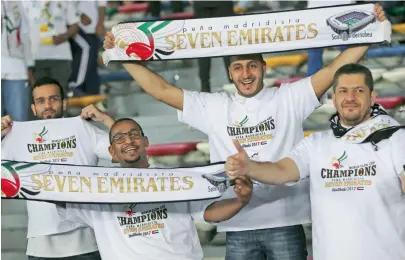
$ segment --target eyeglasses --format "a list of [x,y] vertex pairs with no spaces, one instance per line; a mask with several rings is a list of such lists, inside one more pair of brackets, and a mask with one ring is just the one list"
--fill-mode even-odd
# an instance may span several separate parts
[[126,133],[119,133],[114,136],[113,137],[111,142],[113,143],[114,141],[116,144],[120,144],[124,142],[125,142],[126,136],[130,136],[128,137],[132,140],[138,140],[143,136],[143,132],[136,130],[132,130]]

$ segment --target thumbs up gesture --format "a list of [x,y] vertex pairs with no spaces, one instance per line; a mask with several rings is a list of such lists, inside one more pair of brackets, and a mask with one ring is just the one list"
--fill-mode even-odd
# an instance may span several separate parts
[[250,161],[249,157],[247,153],[237,140],[233,140],[234,145],[238,152],[238,153],[228,157],[226,161],[225,168],[225,170],[230,179],[235,179],[240,176],[246,176],[249,174],[250,168]]

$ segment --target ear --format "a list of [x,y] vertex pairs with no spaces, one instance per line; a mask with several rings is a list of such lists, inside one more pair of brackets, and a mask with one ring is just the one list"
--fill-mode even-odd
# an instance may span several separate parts
[[231,65],[228,66],[228,72],[229,78],[232,82],[233,80],[231,72]]
[[35,108],[35,105],[33,104],[31,104],[31,108],[34,115],[34,116],[38,116],[37,115]]
[[336,96],[334,92],[332,92],[332,98],[333,104],[335,108],[336,109],[337,109],[336,100]]
[[118,163],[118,158],[117,160],[115,152],[112,146],[109,146],[108,148],[109,152],[112,157],[112,162],[114,163]]
[[375,104],[377,96],[377,94],[375,90],[374,89],[371,93],[371,106],[373,106]]
[[63,101],[63,112],[66,112],[67,106],[67,101],[65,98]]
[[145,147],[149,147],[149,141],[147,136],[144,137]]
[[267,68],[267,64],[266,61],[263,61],[263,75],[266,75]]

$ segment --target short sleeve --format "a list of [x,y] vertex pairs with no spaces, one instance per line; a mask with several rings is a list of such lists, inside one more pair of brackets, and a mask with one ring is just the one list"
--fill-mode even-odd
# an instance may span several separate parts
[[72,25],[80,22],[80,20],[76,6],[75,2],[66,2],[66,15],[67,23],[68,25]]
[[321,97],[321,103],[318,99],[312,86],[311,77],[306,78],[292,83],[282,84],[280,88],[281,91],[286,91],[292,97],[294,109],[299,120],[302,122],[318,107],[324,102],[326,96]]
[[98,158],[108,160],[110,161],[112,158],[108,150],[110,144],[109,141],[109,136],[107,132],[100,129],[96,126],[95,126],[84,120],[83,120],[85,128],[90,135],[92,147],[93,147],[93,151],[97,156]]
[[190,209],[190,213],[194,221],[205,222],[204,215],[205,211],[209,205],[210,206],[213,203],[217,201],[219,199],[212,199],[210,200],[205,200],[193,201],[189,202]]
[[207,134],[211,132],[212,126],[211,119],[216,117],[212,115],[220,113],[225,110],[223,106],[226,100],[226,96],[222,93],[202,93],[191,91],[184,90],[183,111],[178,110],[178,120],[191,126]]
[[398,176],[405,176],[405,129],[400,129],[392,136],[390,144],[391,144],[391,154],[393,161],[395,171]]
[[13,152],[12,147],[12,132],[9,132],[4,138],[1,143],[1,159],[4,160],[14,160]]
[[313,145],[315,133],[301,140],[293,149],[287,157],[293,160],[297,166],[300,175],[300,179],[305,179],[309,177],[310,173],[310,155],[314,145]]
[[91,205],[87,204],[80,204],[66,203],[66,207],[57,206],[57,210],[60,217],[64,220],[71,222],[73,222],[87,225],[91,227],[93,226],[93,223],[91,213]]

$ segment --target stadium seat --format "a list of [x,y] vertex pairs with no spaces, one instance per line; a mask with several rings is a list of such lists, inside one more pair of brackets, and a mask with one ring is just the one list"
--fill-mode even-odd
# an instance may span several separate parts
[[373,81],[375,82],[381,79],[383,74],[383,73],[387,71],[387,69],[381,68],[373,68],[375,69],[370,69],[371,72],[373,77]]
[[377,98],[375,102],[383,106],[385,109],[390,110],[394,109],[404,104],[405,104],[405,97],[401,97],[397,96],[399,97],[391,97]]
[[119,10],[115,7],[108,7],[107,9],[106,7],[105,15],[109,17],[110,17],[117,13],[118,11]]
[[275,86],[279,87],[282,85],[280,84],[287,83],[292,83],[300,80],[304,78],[302,77],[294,77],[290,78],[277,80],[275,83]]
[[398,7],[394,7],[387,10],[388,13],[392,16],[403,16],[405,13],[405,7],[399,6]]
[[125,14],[131,13],[147,11],[149,7],[149,4],[145,2],[146,3],[134,3],[120,6],[118,9],[119,12],[122,13],[127,13]]
[[371,49],[367,52],[366,56],[369,58],[391,57],[396,56],[404,56],[405,54],[405,45],[396,45],[398,46],[386,47],[380,47]]
[[160,18],[164,20],[167,19],[180,19],[178,20],[186,19],[190,19],[194,17],[194,13],[190,12],[183,12],[179,13],[172,13],[165,15],[164,15]]
[[300,66],[304,64],[307,60],[308,56],[308,54],[304,53],[303,54],[289,55],[280,56],[270,57],[264,59],[268,68],[274,68],[282,66]]
[[107,99],[107,96],[105,95],[90,95],[92,96],[76,97],[68,98],[67,101],[67,106],[70,107],[78,107],[83,108],[91,104],[95,104],[99,102],[103,101]]
[[149,147],[147,147],[146,151],[148,156],[161,156],[176,155],[180,156],[184,155],[189,152],[196,150],[198,142],[187,142],[185,143],[175,143],[167,144],[153,145]]
[[125,71],[120,71],[122,72],[106,73],[100,74],[100,78],[102,83],[107,82],[118,81],[122,81],[133,80],[132,76],[127,72]]
[[405,80],[405,68],[398,68],[396,69],[395,69],[382,73],[382,78],[389,81],[394,82],[401,82]]
[[392,25],[392,30],[397,33],[405,34],[405,23],[401,23],[403,24],[398,24]]
[[196,145],[196,149],[207,155],[210,153],[210,147],[208,142],[200,142]]

